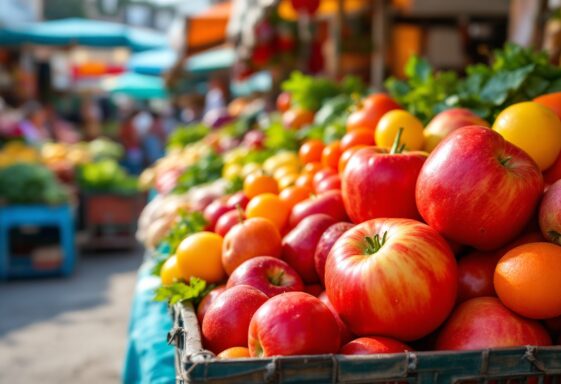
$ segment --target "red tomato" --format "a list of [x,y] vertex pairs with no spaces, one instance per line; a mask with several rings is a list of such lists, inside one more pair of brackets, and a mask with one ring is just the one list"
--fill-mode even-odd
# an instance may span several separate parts
[[312,139],[307,141],[300,147],[299,152],[299,158],[301,163],[305,164],[317,162],[321,161],[322,152],[325,146],[321,140],[316,140]]
[[402,108],[393,99],[385,94],[378,93],[369,96],[363,100],[360,108],[349,115],[346,126],[348,132],[358,129],[366,129],[372,132],[376,129],[378,122],[385,113],[392,110]]
[[338,163],[342,153],[341,149],[341,145],[339,141],[334,141],[325,147],[322,153],[322,157],[321,161],[324,167],[329,167],[335,170],[339,169],[338,168]]
[[285,112],[289,110],[291,106],[291,94],[287,92],[281,92],[277,98],[276,103],[277,109],[280,113]]
[[341,151],[345,151],[351,148],[358,146],[367,146],[374,145],[374,136],[371,130],[363,129],[357,129],[352,131],[345,134],[341,140]]

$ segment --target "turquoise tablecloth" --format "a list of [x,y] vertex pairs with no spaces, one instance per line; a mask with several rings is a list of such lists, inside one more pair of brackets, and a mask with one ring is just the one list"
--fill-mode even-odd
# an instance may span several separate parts
[[122,380],[127,384],[171,384],[175,382],[174,354],[174,348],[168,345],[166,339],[167,333],[172,327],[172,320],[166,304],[153,302],[154,290],[159,284],[159,278],[150,275],[152,261],[146,261],[140,268],[134,296],[128,333],[128,343]]

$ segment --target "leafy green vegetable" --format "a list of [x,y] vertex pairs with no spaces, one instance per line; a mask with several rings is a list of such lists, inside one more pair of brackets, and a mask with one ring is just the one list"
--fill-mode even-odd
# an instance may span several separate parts
[[69,197],[68,192],[58,181],[52,172],[43,166],[34,164],[24,163],[17,163],[5,168],[0,169],[0,199],[12,204],[60,204],[68,201]]
[[171,305],[186,301],[192,301],[196,304],[214,287],[211,285],[207,285],[206,281],[192,276],[188,284],[184,282],[176,282],[171,285],[158,287],[155,293],[154,301],[167,302]]
[[222,174],[223,162],[222,157],[213,151],[200,158],[198,162],[186,169],[180,177],[176,186],[173,191],[176,193],[183,193],[195,186],[214,181],[220,178]]
[[107,159],[118,160],[122,158],[124,154],[124,149],[122,145],[108,138],[104,137],[100,137],[91,141],[88,145],[88,149],[92,158],[95,161]]
[[235,179],[229,181],[225,191],[228,194],[232,194],[242,190],[243,188],[244,179],[243,178],[238,176],[238,177],[233,178]]
[[365,92],[366,87],[359,78],[348,76],[339,84],[329,79],[322,77],[317,77],[305,75],[301,72],[295,71],[290,76],[282,85],[283,90],[291,93],[293,105],[312,111],[316,111],[321,108],[325,101],[341,94],[345,94],[350,95],[354,93],[361,94]]
[[167,245],[167,256],[174,254],[180,242],[190,235],[204,230],[207,224],[207,222],[201,212],[190,212],[180,211],[178,221],[174,224],[166,235],[161,241]]
[[314,123],[320,125],[327,125],[349,109],[350,106],[354,104],[353,98],[348,95],[343,94],[335,97],[326,101],[318,111],[315,115]]
[[185,126],[179,127],[173,132],[169,135],[167,144],[168,148],[182,148],[189,144],[193,143],[202,139],[209,133],[211,129],[205,125],[200,123],[198,124],[192,124]]
[[126,170],[122,167],[113,159],[107,159],[85,164],[80,166],[77,171],[77,177],[79,185],[83,190],[93,192],[107,192],[123,194],[135,194],[138,190],[138,179],[128,174]]
[[549,63],[547,55],[543,52],[538,52],[509,43],[501,50],[495,51],[491,65],[478,64],[466,67],[466,77],[459,80],[453,72],[443,72],[435,73],[426,60],[415,57],[411,58],[406,66],[407,80],[388,79],[385,85],[393,97],[410,111],[426,123],[438,112],[451,107],[464,107],[470,109],[491,123],[500,111],[515,103],[532,99],[542,94],[561,91],[561,68]]
[[264,129],[266,135],[265,142],[265,146],[267,149],[276,151],[279,150],[292,150],[296,151],[299,147],[299,143],[297,131],[288,129],[285,128],[280,120],[274,120],[268,127]]

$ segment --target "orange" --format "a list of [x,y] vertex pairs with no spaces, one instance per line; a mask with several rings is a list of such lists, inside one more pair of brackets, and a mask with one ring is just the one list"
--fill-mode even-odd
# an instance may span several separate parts
[[301,162],[305,164],[315,162],[321,161],[322,152],[325,146],[321,140],[313,139],[307,141],[300,147],[299,152],[299,158]]
[[229,359],[244,358],[248,358],[250,357],[249,350],[247,347],[231,347],[219,353],[217,356],[220,359]]
[[296,204],[304,200],[310,198],[311,190],[305,187],[301,186],[292,186],[285,189],[279,194],[279,198],[286,203],[286,205],[292,209]]
[[193,234],[185,238],[179,245],[176,252],[178,268],[181,276],[185,281],[189,281],[192,276],[197,277],[202,279],[209,283],[216,283],[221,281],[227,276],[222,265],[222,248],[223,238],[216,233],[203,231]]
[[257,173],[253,173],[246,177],[244,181],[243,190],[246,195],[250,199],[258,195],[265,193],[269,193],[278,194],[279,191],[277,181],[273,177],[263,174]]
[[250,200],[246,208],[246,217],[249,218],[258,217],[265,218],[273,222],[279,231],[282,231],[287,222],[290,212],[289,206],[283,201],[282,201],[278,195],[270,193],[266,193],[257,196]]
[[556,93],[551,93],[539,96],[533,100],[533,101],[544,105],[549,108],[561,119],[561,92],[554,92]]
[[334,141],[325,147],[322,153],[322,159],[321,161],[324,167],[329,167],[336,170],[338,169],[338,163],[342,153],[341,147],[341,143],[338,141]]
[[170,285],[180,278],[180,274],[179,270],[177,266],[177,259],[175,255],[171,255],[162,266],[160,272],[160,276],[162,285]]
[[502,257],[496,267],[494,275],[494,284],[497,294],[505,306],[523,316],[534,319],[542,319],[555,317],[561,315],[561,247],[550,243],[542,242],[521,245],[510,250]]

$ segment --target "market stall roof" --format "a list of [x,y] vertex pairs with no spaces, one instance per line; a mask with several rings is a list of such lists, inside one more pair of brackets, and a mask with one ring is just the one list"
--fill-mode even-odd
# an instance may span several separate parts
[[113,94],[126,95],[137,100],[158,99],[166,98],[168,95],[162,78],[134,73],[128,72],[121,75],[106,78],[101,82],[102,89]]
[[[219,70],[230,68],[235,62],[235,53],[233,49],[228,47],[224,47],[205,51],[191,56],[189,56],[185,64],[185,70],[190,73],[199,74],[203,74]],[[161,75],[172,67],[177,59],[177,53],[170,49],[163,49],[161,50],[155,50],[138,53],[132,56],[128,64],[128,69],[134,72],[147,75]]]
[[192,16],[187,17],[186,24],[186,48],[187,52],[197,52],[215,46],[222,44],[226,41],[227,29],[228,24],[232,10],[232,4],[230,0],[222,3],[217,4],[203,12]]
[[0,44],[23,44],[28,43],[42,45],[64,46],[73,44],[94,47],[114,47],[125,46],[129,47],[134,51],[140,51],[165,47],[167,43],[165,35],[154,31],[131,27],[126,25],[99,20],[93,20],[77,18],[65,19],[26,24],[4,30],[0,37]]

